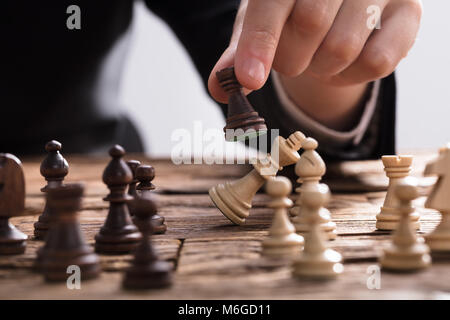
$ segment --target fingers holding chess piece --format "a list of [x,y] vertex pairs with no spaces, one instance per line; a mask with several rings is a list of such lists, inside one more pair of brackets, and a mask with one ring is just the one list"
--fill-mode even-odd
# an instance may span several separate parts
[[82,196],[84,191],[84,185],[75,183],[52,188],[47,191],[47,201],[51,219],[50,221],[51,225],[44,247],[38,252],[38,266],[47,281],[66,281],[68,276],[67,270],[69,266],[77,266],[80,271],[80,275],[82,280],[92,279],[98,276],[101,270],[99,257],[94,253],[92,248],[86,244],[77,219],[77,212],[81,207]]
[[398,209],[400,216],[400,220],[394,233],[392,244],[384,250],[384,254],[380,260],[381,266],[385,269],[397,271],[413,271],[423,269],[431,265],[431,258],[429,254],[429,247],[424,242],[423,238],[417,237],[411,221],[410,216],[415,210],[411,202],[419,196],[417,179],[409,177],[396,184],[394,191],[399,202]]
[[[396,197],[395,192],[395,187],[403,181],[408,176],[411,169],[412,160],[413,160],[412,156],[406,155],[401,155],[399,156],[383,156],[382,160],[386,174],[389,179],[389,183],[385,200],[379,214],[376,217],[376,228],[380,230],[395,230],[400,218],[398,211],[399,201]],[[416,211],[409,216],[412,222],[412,227],[417,230],[420,229],[419,214]]]
[[152,217],[157,213],[157,207],[150,194],[136,196],[134,207],[135,209],[135,219],[142,235],[142,239],[134,254],[134,259],[131,266],[126,272],[123,282],[123,286],[128,289],[145,289],[162,288],[170,286],[172,282],[172,269],[170,264],[164,261],[159,260],[151,242],[151,234],[153,233],[154,225]]
[[95,237],[95,250],[100,253],[113,254],[129,253],[135,249],[141,239],[141,235],[136,226],[132,223],[128,208],[127,203],[134,198],[126,193],[126,188],[133,179],[131,170],[126,163],[122,159],[125,154],[125,150],[120,145],[116,145],[110,149],[109,153],[112,158],[103,173],[103,182],[107,185],[110,192],[104,200],[110,202],[109,211],[105,222],[99,232]]
[[426,242],[429,246],[433,254],[438,252],[443,253],[446,255],[450,252],[450,175],[450,144],[440,150],[438,158],[427,165],[424,174],[427,175],[437,175],[438,179],[429,195],[425,204],[425,207],[437,210],[441,213],[441,220],[438,226],[430,233],[425,236]]
[[[136,178],[139,182],[136,188],[143,196],[151,193],[155,188],[152,182],[155,177],[155,170],[152,166],[148,165],[142,165],[137,168],[136,173]],[[163,234],[167,229],[165,222],[165,218],[156,213],[151,217],[154,227],[152,232],[155,234]],[[134,220],[135,224],[139,222],[138,220]]]
[[[316,151],[318,144],[316,140],[312,138],[305,138],[302,148],[305,150],[296,164],[295,169],[296,175],[300,178],[296,181],[302,185],[295,189],[298,194],[294,207],[289,211],[293,217],[292,220],[298,234],[304,235],[310,231],[310,225],[306,220],[308,219],[302,214],[301,193],[304,191],[316,191],[322,178],[326,171],[326,167],[324,161]],[[325,207],[321,208],[319,213],[320,217],[320,225],[329,240],[333,240],[337,238],[336,224],[331,219],[331,214]]]
[[273,198],[267,207],[274,209],[274,214],[272,224],[269,230],[268,238],[263,241],[262,246],[263,249],[262,254],[266,256],[279,257],[285,257],[294,256],[300,252],[303,246],[304,241],[303,237],[295,233],[295,228],[289,220],[287,212],[287,208],[292,207],[292,201],[287,197],[291,193],[292,187],[291,182],[287,178],[279,176],[281,177],[274,177],[267,182],[266,188],[266,192]]
[[21,254],[25,252],[26,246],[26,241],[28,237],[9,222],[10,217],[23,215],[25,203],[25,184],[22,166],[20,160],[11,154],[5,154],[1,153],[0,156],[0,255]]
[[209,191],[210,198],[223,215],[235,224],[240,225],[244,224],[252,206],[252,200],[256,193],[264,184],[268,179],[272,177],[285,166],[295,163],[300,157],[297,151],[301,148],[302,143],[305,138],[304,134],[297,130],[286,139],[280,136],[276,138],[272,145],[271,154],[267,156],[266,161],[258,161],[253,165],[254,169],[241,179],[232,182],[228,182],[212,187]]
[[226,141],[236,141],[248,139],[267,133],[267,128],[265,124],[265,120],[259,116],[250,103],[243,91],[243,89],[236,77],[234,71],[234,67],[230,67],[219,71],[216,74],[219,83],[228,95],[228,109],[226,122],[226,126],[224,127],[225,137]]
[[[45,145],[45,148],[48,154],[41,164],[40,169],[41,174],[47,182],[47,185],[40,190],[45,193],[48,189],[61,186],[63,182],[64,177],[68,174],[69,166],[65,158],[61,154],[62,145],[58,141],[52,140]],[[47,205],[45,205],[43,212],[39,217],[37,222],[34,225],[34,233],[35,239],[43,240],[47,233],[50,223],[48,209]]]
[[319,279],[326,279],[333,278],[343,272],[342,256],[336,251],[326,247],[326,238],[323,230],[320,225],[321,220],[320,213],[320,209],[328,203],[330,196],[329,187],[324,184],[320,184],[316,190],[306,190],[301,193],[302,212],[305,216],[306,220],[310,225],[310,230],[305,236],[305,244],[304,249],[297,258],[293,261],[293,275],[297,277]]

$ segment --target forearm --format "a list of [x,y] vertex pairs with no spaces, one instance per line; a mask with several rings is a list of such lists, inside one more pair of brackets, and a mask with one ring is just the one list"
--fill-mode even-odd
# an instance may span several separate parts
[[305,113],[312,118],[330,129],[341,131],[346,131],[351,129],[358,123],[365,105],[361,103],[369,84],[360,84],[348,86],[334,86],[326,84],[307,74],[303,74],[297,77],[287,77],[280,74],[280,80],[286,92],[294,103]]

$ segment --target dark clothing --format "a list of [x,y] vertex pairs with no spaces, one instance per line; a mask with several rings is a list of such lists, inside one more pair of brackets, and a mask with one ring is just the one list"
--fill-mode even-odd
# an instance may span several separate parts
[[[8,1],[3,6],[1,36],[6,46],[3,51],[1,96],[3,100],[0,134],[0,151],[13,153],[17,155],[42,153],[43,147],[48,140],[56,139],[63,143],[65,153],[101,152],[115,143],[122,144],[128,152],[140,152],[144,150],[139,135],[133,124],[117,110],[117,97],[121,67],[120,63],[106,83],[100,77],[104,60],[118,39],[127,32],[132,18],[133,0],[62,1]],[[153,12],[166,21],[186,48],[206,85],[210,71],[229,42],[239,0],[195,0],[185,1],[163,0],[147,0],[146,4]],[[343,159],[376,158],[383,154],[392,154],[394,150],[395,106],[395,78],[391,76],[383,80],[376,113],[361,145],[336,150],[331,146],[321,146],[325,157]],[[284,115],[270,81],[262,89],[248,96],[255,108],[266,120],[269,128],[280,128],[281,135],[286,136],[298,129]],[[67,7],[74,4],[81,8],[81,30],[70,30],[66,27]]]

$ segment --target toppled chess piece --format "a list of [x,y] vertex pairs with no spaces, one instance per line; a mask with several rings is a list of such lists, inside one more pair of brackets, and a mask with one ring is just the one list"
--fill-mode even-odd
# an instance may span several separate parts
[[[296,181],[302,185],[295,190],[298,194],[294,207],[290,211],[291,215],[293,216],[292,221],[298,234],[305,235],[310,231],[310,224],[306,221],[306,217],[302,214],[301,193],[304,191],[317,191],[321,179],[325,173],[326,169],[324,161],[316,151],[318,144],[316,140],[312,138],[305,138],[302,148],[305,150],[302,154],[295,167],[295,173],[300,178]],[[331,219],[331,213],[325,208],[321,208],[319,213],[320,217],[320,225],[329,240],[336,239],[337,236],[336,225]]]
[[[412,160],[413,160],[412,156],[406,155],[401,155],[399,156],[383,156],[382,159],[386,174],[389,179],[389,183],[384,203],[379,213],[376,217],[376,228],[380,230],[395,230],[400,219],[400,215],[398,214],[399,200],[396,198],[394,188],[408,176],[411,169]],[[411,222],[414,229],[420,229],[419,214],[415,212],[410,215]]]
[[[45,193],[51,188],[62,186],[64,177],[68,174],[69,166],[65,158],[61,154],[62,145],[58,141],[52,140],[45,145],[45,148],[48,154],[41,164],[40,169],[41,174],[47,182],[47,185],[40,190]],[[34,225],[34,237],[39,240],[43,240],[47,234],[50,223],[47,204],[46,203],[42,214],[38,217],[38,221]]]
[[103,181],[108,187],[110,192],[104,200],[110,202],[109,211],[105,222],[99,232],[95,237],[95,250],[100,253],[113,254],[128,253],[133,251],[141,240],[141,235],[136,226],[132,223],[127,204],[128,202],[134,199],[126,193],[126,188],[133,179],[131,170],[122,158],[125,154],[125,150],[120,145],[116,145],[110,149],[109,153],[112,159],[103,172]]
[[416,211],[411,202],[419,196],[417,180],[410,177],[403,180],[396,185],[394,189],[395,195],[399,201],[398,211],[400,215],[400,220],[393,236],[393,241],[390,246],[386,248],[380,261],[382,268],[397,271],[413,271],[423,269],[431,265],[431,258],[429,254],[429,247],[424,242],[423,238],[417,237],[413,228],[411,220],[409,216]]
[[251,105],[244,93],[242,88],[237,79],[234,72],[234,67],[230,67],[219,71],[216,74],[219,83],[228,94],[228,109],[226,122],[226,126],[224,127],[225,137],[226,141],[235,141],[249,139],[267,133],[267,128],[265,124],[265,120],[261,118]]
[[262,242],[262,254],[266,256],[279,257],[285,257],[294,256],[300,252],[303,246],[304,241],[303,237],[295,233],[295,229],[288,217],[287,208],[291,207],[293,203],[288,197],[292,189],[291,181],[285,177],[280,176],[269,180],[266,186],[266,192],[271,196],[272,200],[267,206],[274,209],[274,214],[272,224],[269,230],[269,237]]
[[310,225],[310,231],[305,236],[305,242],[304,249],[297,258],[293,261],[293,276],[300,277],[323,279],[333,278],[343,272],[342,257],[337,251],[327,248],[325,235],[320,225],[321,220],[320,213],[320,209],[328,203],[330,196],[328,185],[320,184],[316,190],[308,190],[302,191],[301,198],[302,208],[302,212]]
[[[151,194],[155,187],[152,182],[155,177],[155,170],[152,166],[148,165],[140,165],[136,170],[136,178],[139,182],[136,188],[142,196],[146,196],[147,194]],[[157,213],[151,216],[152,222],[154,227],[152,232],[155,234],[163,234],[167,229],[165,222],[165,218],[161,216]],[[139,222],[137,218],[134,222],[135,224]]]
[[272,145],[271,154],[266,157],[265,161],[259,160],[253,165],[254,169],[241,179],[232,182],[228,182],[212,187],[209,191],[210,198],[216,206],[229,220],[238,225],[244,224],[247,217],[252,206],[252,200],[257,191],[262,187],[266,180],[274,176],[283,167],[297,162],[300,157],[297,151],[301,148],[302,143],[305,138],[304,134],[297,130],[286,139],[280,136],[275,139]]
[[425,236],[426,243],[428,244],[432,252],[441,252],[446,253],[450,252],[450,144],[440,150],[438,158],[427,165],[424,172],[425,175],[437,175],[438,179],[427,199],[424,207],[438,210],[441,214],[441,221],[437,227],[430,233]]
[[77,218],[77,212],[81,207],[82,196],[84,191],[84,185],[75,183],[53,188],[47,190],[47,202],[50,215],[50,221],[51,227],[48,232],[45,245],[38,253],[38,267],[47,281],[66,281],[68,277],[68,266],[75,266],[79,268],[81,279],[84,280],[95,278],[100,274],[100,261],[98,256],[94,253],[92,248],[85,243]]
[[142,289],[163,288],[171,285],[172,281],[172,269],[170,264],[164,261],[159,260],[151,242],[151,236],[154,226],[152,218],[157,213],[157,208],[155,203],[152,199],[150,193],[136,196],[134,207],[135,209],[135,219],[138,223],[139,229],[142,234],[142,238],[134,254],[134,258],[132,262],[131,267],[127,269],[123,282],[123,287],[130,289]]
[[12,225],[9,221],[11,217],[23,215],[25,205],[25,184],[22,166],[20,160],[13,155],[1,153],[0,156],[0,255],[19,254],[25,253],[27,236]]

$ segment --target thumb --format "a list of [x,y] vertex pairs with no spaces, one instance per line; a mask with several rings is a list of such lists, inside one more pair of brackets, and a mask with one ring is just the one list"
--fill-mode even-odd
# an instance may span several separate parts
[[295,4],[295,0],[249,0],[242,27],[242,31],[240,35],[235,54],[235,58],[234,65],[237,78],[244,87],[253,90],[261,88],[264,84],[270,72],[282,30]]

